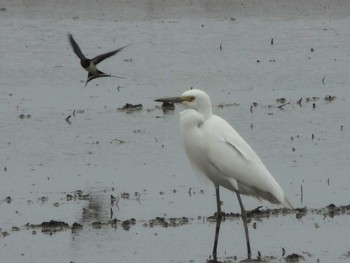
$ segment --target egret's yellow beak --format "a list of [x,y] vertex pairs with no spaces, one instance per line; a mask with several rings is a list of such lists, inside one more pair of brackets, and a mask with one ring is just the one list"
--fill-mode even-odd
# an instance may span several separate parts
[[170,97],[157,99],[154,101],[158,102],[175,103],[191,102],[196,98],[193,96],[180,96],[178,97]]

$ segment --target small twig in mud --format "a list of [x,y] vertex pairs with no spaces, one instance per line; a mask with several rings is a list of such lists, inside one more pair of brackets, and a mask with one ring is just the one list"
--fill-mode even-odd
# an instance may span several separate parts
[[115,205],[117,208],[119,212],[119,208],[118,204],[120,199],[119,200],[119,196],[118,196],[115,201]]
[[301,108],[302,106],[302,99],[304,98],[300,98],[297,102],[297,103]]
[[260,261],[261,259],[261,253],[262,252],[258,251],[257,260]]
[[287,102],[283,104],[278,106],[279,109],[283,109],[283,107],[289,104],[291,104],[290,100],[289,102]]
[[303,185],[301,185],[301,205],[303,202]]
[[190,196],[191,196],[191,192],[192,188],[190,187],[188,191],[189,195]]
[[136,198],[136,201],[140,202],[138,203],[141,204],[140,200],[141,194],[138,194]]
[[71,123],[70,119],[72,116],[75,117],[75,109],[70,116],[69,114],[65,119],[65,120],[68,124],[72,124]]
[[111,143],[117,143],[121,144],[127,142],[119,139],[114,139],[109,143],[113,144]]
[[[119,200],[119,196],[115,197],[112,195],[111,196],[111,205],[113,206],[114,203],[117,208],[119,212],[119,205],[118,207]],[[111,217],[112,219],[112,216]]]
[[313,97],[306,97],[306,102],[310,102],[319,100],[320,98],[315,96]]
[[258,105],[258,103],[257,102],[253,102],[250,108],[250,112],[253,113],[253,107],[257,107]]
[[111,198],[111,204],[112,204],[117,201],[117,199],[120,197],[116,197],[112,195],[110,196]]
[[71,124],[70,117],[71,119],[71,115],[68,115],[65,119],[65,121],[69,124]]
[[113,210],[114,209],[110,208],[110,217],[112,220],[113,216]]

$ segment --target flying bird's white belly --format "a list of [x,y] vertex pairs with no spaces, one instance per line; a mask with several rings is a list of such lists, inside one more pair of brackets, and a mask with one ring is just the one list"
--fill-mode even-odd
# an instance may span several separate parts
[[91,74],[95,76],[99,75],[98,74],[98,72],[96,66],[96,65],[91,62],[90,63],[89,67],[86,68],[87,71]]

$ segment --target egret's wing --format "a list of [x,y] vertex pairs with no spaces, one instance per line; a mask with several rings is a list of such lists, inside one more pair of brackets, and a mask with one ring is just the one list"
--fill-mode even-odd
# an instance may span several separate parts
[[215,166],[225,177],[229,179],[233,179],[240,183],[247,185],[253,185],[258,182],[257,177],[261,174],[265,175],[267,171],[265,167],[255,153],[245,141],[237,133],[233,136],[230,134],[222,135],[222,137],[217,139],[217,142],[211,144],[210,150],[207,150],[208,154],[208,158],[211,164]]
[[131,44],[125,46],[110,52],[109,52],[99,55],[92,59],[93,63],[96,65],[107,58],[108,58],[116,54],[122,50],[123,49],[131,45]]
[[[228,123],[216,115],[211,124],[208,125],[213,128],[207,128],[208,137],[207,149],[206,149],[208,161],[215,167],[222,176],[233,182],[233,184],[238,185],[239,190],[242,194],[246,194],[258,197],[262,197],[274,203],[279,202],[283,203],[284,196],[284,192],[251,147],[246,142]],[[274,198],[270,198],[271,194]]]
[[249,161],[250,158],[249,157],[242,149],[228,138],[224,138],[225,142],[235,150],[241,157],[247,161]]
[[71,34],[68,34],[68,37],[71,45],[73,49],[73,50],[78,57],[82,60],[86,59],[86,58],[83,54],[81,50]]

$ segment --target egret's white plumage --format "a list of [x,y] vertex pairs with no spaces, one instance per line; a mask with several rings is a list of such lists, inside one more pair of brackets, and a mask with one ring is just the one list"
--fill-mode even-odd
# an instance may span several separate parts
[[180,121],[182,138],[185,150],[188,158],[193,167],[198,173],[207,177],[217,186],[221,186],[232,191],[238,191],[242,194],[251,196],[269,201],[275,204],[280,204],[290,207],[290,205],[283,190],[272,176],[255,152],[237,132],[235,129],[219,116],[213,115],[211,103],[209,96],[204,92],[200,90],[190,90],[185,92],[182,96],[187,98],[193,96],[195,100],[189,101],[184,101],[183,104],[188,108],[180,113],[181,118]]
[[[283,190],[267,169],[255,152],[230,124],[220,117],[213,114],[211,102],[209,96],[201,90],[193,89],[185,92],[179,97],[158,99],[155,101],[181,103],[187,108],[180,113],[180,121],[182,138],[186,154],[192,166],[197,173],[210,179],[215,185],[217,197],[218,214],[221,213],[220,205],[219,188],[221,186],[236,193],[241,207],[242,217],[244,223],[246,235],[248,252],[248,258],[251,257],[246,215],[240,196],[240,194],[252,196],[259,199],[263,199],[275,204],[281,204],[287,207],[292,208]],[[216,244],[214,243],[213,257],[216,258]]]

